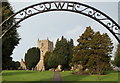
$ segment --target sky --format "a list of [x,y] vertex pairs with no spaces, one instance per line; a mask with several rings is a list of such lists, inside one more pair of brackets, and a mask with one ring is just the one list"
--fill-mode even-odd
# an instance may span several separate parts
[[[108,34],[112,40],[114,44],[114,48],[112,56],[113,55],[114,55],[115,50],[116,46],[118,43],[117,41],[111,33],[104,27],[94,20],[90,18],[80,14],[70,12],[56,11],[58,12],[54,11],[53,12],[49,12],[40,14],[38,14],[27,19],[21,22],[20,25],[21,27],[18,28],[18,32],[21,39],[19,45],[14,49],[12,57],[13,57],[13,60],[18,61],[19,61],[22,59],[24,59],[24,56],[28,49],[33,47],[37,47],[37,41],[39,37],[39,40],[44,40],[48,38],[49,38],[49,40],[53,41],[54,45],[55,45],[57,38],[59,38],[62,36],[63,36],[69,40],[71,37],[74,41],[74,45],[77,45],[77,41],[76,41],[83,32],[85,31],[86,27],[91,26],[94,31],[100,31],[100,33],[108,33]],[[91,0],[88,2],[87,0],[81,1],[83,0],[73,0],[75,1],[89,5],[96,8],[97,9],[103,12],[109,16],[116,22],[118,23],[118,0],[108,0],[107,2],[101,1],[95,2],[95,0]],[[7,0],[11,3],[11,7],[12,6],[14,11],[16,12],[28,6],[38,3],[46,1],[51,1],[49,0],[40,0],[42,1],[36,0],[29,0],[25,2],[25,0],[19,0],[21,1],[15,0]]]

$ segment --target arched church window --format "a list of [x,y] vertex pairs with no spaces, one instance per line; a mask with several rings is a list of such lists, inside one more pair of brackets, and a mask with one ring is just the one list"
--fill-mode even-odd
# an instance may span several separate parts
[[44,43],[42,43],[41,45],[43,48],[44,44]]

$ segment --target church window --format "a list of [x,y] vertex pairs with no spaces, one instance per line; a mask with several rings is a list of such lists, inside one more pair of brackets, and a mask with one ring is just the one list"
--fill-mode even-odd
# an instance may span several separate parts
[[44,43],[42,43],[41,45],[43,48],[44,44]]

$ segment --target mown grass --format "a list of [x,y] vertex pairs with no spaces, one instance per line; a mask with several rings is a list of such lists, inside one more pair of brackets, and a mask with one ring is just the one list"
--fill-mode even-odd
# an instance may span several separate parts
[[[2,83],[39,83],[39,81],[46,81],[46,83],[54,83],[52,82],[53,80],[54,72],[47,71],[43,72],[36,71],[32,71],[16,70],[9,70],[5,71],[2,71],[2,81],[5,81]],[[106,75],[103,75],[99,76],[100,80],[98,80],[98,76],[96,75],[76,75],[72,74],[72,71],[64,71],[66,72],[61,72],[61,76],[64,82],[65,81],[73,81],[73,83],[77,82],[75,81],[118,81],[119,77],[118,79],[118,72],[114,71],[108,71]],[[94,82],[90,82],[92,83]],[[119,73],[120,75],[120,72]]]
[[53,76],[54,72],[47,71],[43,72],[37,71],[31,71],[17,70],[8,70],[10,71],[6,70],[8,71],[2,71],[2,81],[52,81],[53,80]]
[[[61,74],[63,81],[118,81],[118,72],[114,71],[110,71],[106,72],[108,74],[104,75],[99,75],[101,76],[95,75],[76,75],[72,74],[72,71],[64,71],[66,72],[61,72]],[[119,71],[119,73],[120,73],[120,72]]]

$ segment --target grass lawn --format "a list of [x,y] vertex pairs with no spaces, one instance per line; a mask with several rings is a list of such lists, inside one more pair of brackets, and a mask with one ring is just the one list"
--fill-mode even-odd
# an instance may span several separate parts
[[2,81],[52,81],[53,79],[54,72],[47,71],[43,72],[35,71],[31,71],[17,70],[5,70],[7,71],[2,71]]
[[[54,72],[47,71],[43,72],[36,71],[32,71],[16,70],[5,70],[7,71],[2,71],[2,81],[5,81],[2,83],[18,83],[18,82],[12,82],[15,81],[27,81],[29,82],[25,82],[26,83],[33,83],[33,82],[36,83],[40,83],[35,81],[49,81],[49,83],[52,83],[54,74]],[[61,76],[64,82],[65,81],[98,81],[98,76],[94,75],[76,75],[70,74],[73,72],[71,71],[64,71],[66,72],[61,72]],[[101,80],[99,81],[118,81],[118,72],[114,71],[110,71],[109,73],[108,71],[106,75],[103,75],[99,76]],[[21,83],[23,83],[25,83],[24,82],[20,82]],[[10,82],[5,82],[8,81]],[[32,82],[30,82],[31,80]],[[119,73],[120,75],[120,72]]]
[[[61,72],[61,74],[63,81],[98,81],[98,76],[96,75],[76,75],[70,74],[73,72],[69,71],[64,71],[66,72]],[[114,71],[108,71],[110,72],[105,72],[108,74],[99,76],[101,80],[99,81],[118,81],[118,72]],[[120,72],[119,71],[119,73],[120,73]]]

